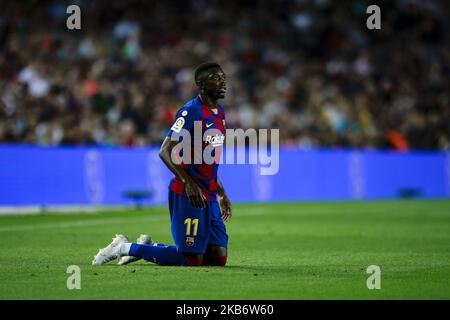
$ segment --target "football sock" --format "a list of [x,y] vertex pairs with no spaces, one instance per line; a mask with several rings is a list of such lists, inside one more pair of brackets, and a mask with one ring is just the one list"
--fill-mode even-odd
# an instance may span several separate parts
[[153,243],[153,246],[168,246],[165,244],[157,243]]
[[173,266],[186,266],[187,262],[184,258],[182,254],[178,252],[176,246],[168,246],[160,244],[156,245],[148,245],[132,243],[128,255],[142,258],[146,260],[160,265]]

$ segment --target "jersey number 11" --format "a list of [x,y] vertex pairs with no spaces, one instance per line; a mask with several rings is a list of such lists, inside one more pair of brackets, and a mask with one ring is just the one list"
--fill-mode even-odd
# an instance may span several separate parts
[[[197,236],[198,226],[199,219],[195,219],[187,218],[184,221],[185,226],[186,224],[186,235],[189,236]],[[191,226],[193,226],[193,232],[191,235]]]

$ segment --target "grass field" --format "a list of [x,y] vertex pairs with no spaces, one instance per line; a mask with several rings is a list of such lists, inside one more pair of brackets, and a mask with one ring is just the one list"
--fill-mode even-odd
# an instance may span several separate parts
[[[254,205],[235,205],[233,219],[227,226],[230,237],[228,266],[224,268],[216,267],[191,268],[175,267],[162,267],[142,261],[126,266],[118,266],[113,262],[103,266],[91,267],[91,260],[100,247],[107,245],[115,233],[123,233],[134,239],[141,233],[149,233],[158,242],[172,243],[166,207],[137,210],[106,212],[94,214],[77,214],[0,217],[0,299],[450,299],[450,201],[393,201],[386,202],[320,203]],[[67,290],[66,285],[67,275],[66,268],[70,265],[78,265],[81,269],[81,290]],[[370,265],[378,265],[381,269],[381,290],[368,290],[366,268]]]

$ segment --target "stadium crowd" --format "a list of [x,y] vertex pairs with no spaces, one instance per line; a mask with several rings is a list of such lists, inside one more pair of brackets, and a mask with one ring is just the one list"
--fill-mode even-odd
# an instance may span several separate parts
[[[175,1],[41,1],[2,1],[0,5],[0,143],[51,145],[143,146],[160,143],[173,121],[176,110],[197,94],[192,74],[195,66],[204,61],[215,61],[221,64],[227,75],[228,86],[227,97],[222,103],[227,113],[227,128],[280,128],[281,145],[292,147],[421,149],[450,150],[450,77],[449,4],[444,1],[378,1],[381,8],[381,30],[369,30],[366,26],[368,2],[363,0],[343,1],[322,0],[272,1],[211,1],[207,0]],[[66,25],[66,8],[73,2],[81,7],[81,30],[67,30]]]

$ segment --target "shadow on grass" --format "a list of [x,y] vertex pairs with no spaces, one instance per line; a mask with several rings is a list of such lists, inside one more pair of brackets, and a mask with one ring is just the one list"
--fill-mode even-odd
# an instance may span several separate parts
[[191,267],[169,266],[162,266],[148,262],[140,261],[135,263],[126,265],[108,264],[94,267],[94,271],[97,267],[99,271],[104,268],[117,268],[131,272],[135,269],[138,271],[147,270],[147,268],[163,272],[166,270],[169,272],[173,272],[178,269],[182,272],[192,272],[199,273],[203,272],[226,273],[240,273],[249,274],[254,276],[263,275],[287,276],[287,275],[328,277],[343,276],[353,276],[356,274],[365,274],[365,269],[358,266],[335,266],[331,265],[326,267],[322,266],[308,265],[301,266],[263,265],[228,265],[224,267],[214,266]]
[[247,272],[275,274],[279,274],[290,275],[294,274],[306,276],[326,276],[347,275],[358,274],[365,271],[364,269],[357,266],[346,267],[344,266],[326,266],[328,267],[311,265],[299,266],[286,266],[274,265],[268,266],[246,265],[231,265],[224,268],[229,270]]

